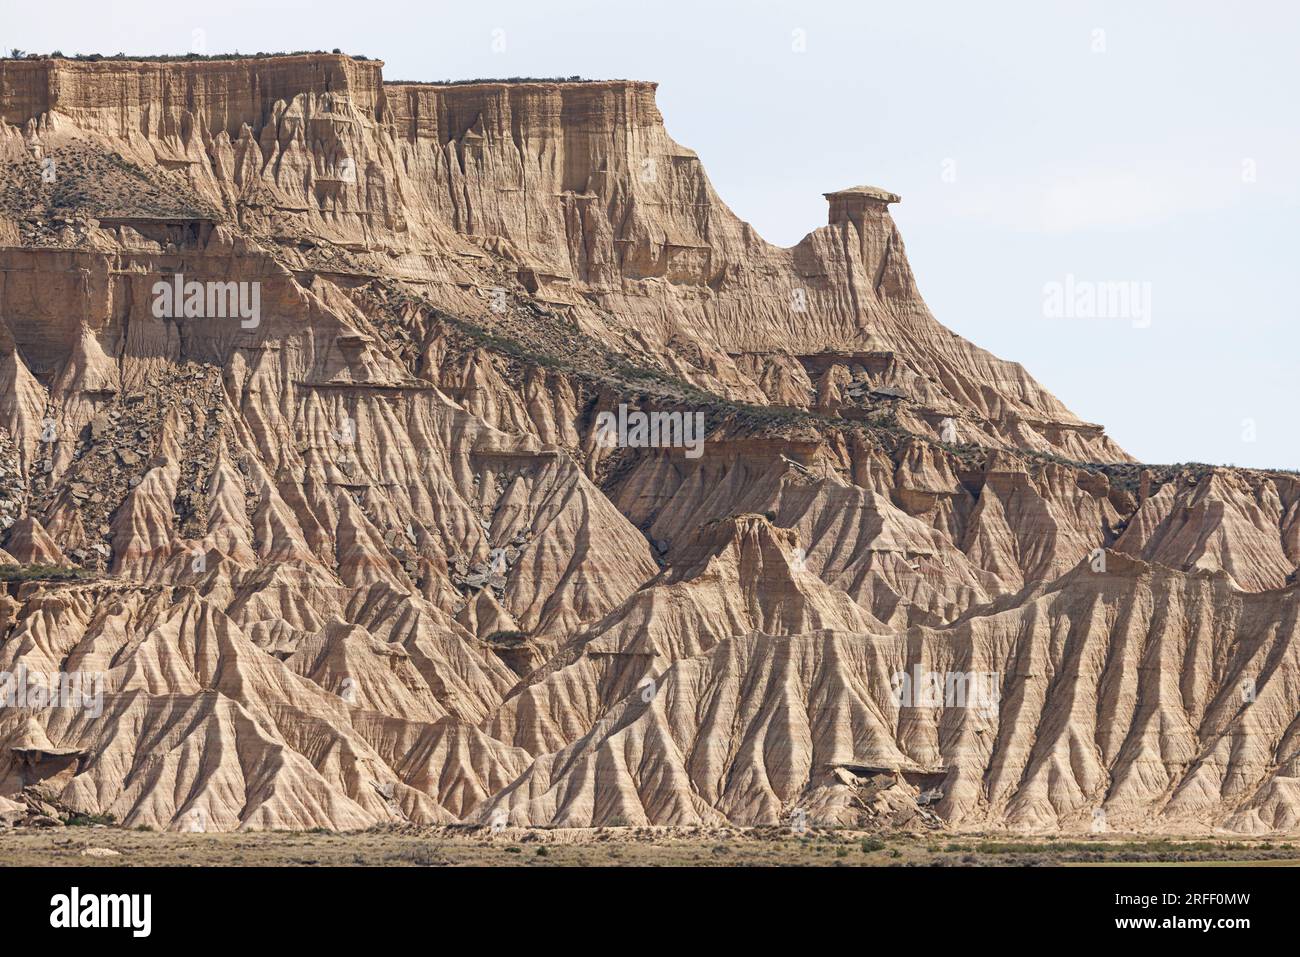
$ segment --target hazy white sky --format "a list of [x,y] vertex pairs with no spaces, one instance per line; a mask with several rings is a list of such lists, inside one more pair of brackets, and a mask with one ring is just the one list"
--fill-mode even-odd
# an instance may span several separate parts
[[[340,48],[385,60],[387,80],[569,75],[655,79],[670,134],[700,155],[720,195],[769,240],[789,246],[826,219],[822,192],[868,182],[903,194],[894,210],[923,294],[942,323],[1003,357],[1019,361],[1084,419],[1101,422],[1128,451],[1147,462],[1197,461],[1300,468],[1300,419],[1296,418],[1300,319],[1295,280],[1300,252],[1300,56],[1300,5],[1284,2],[914,2],[773,2],[521,0],[517,2],[158,2],[6,3],[0,46],[37,52],[186,53],[200,29],[208,53]],[[1149,317],[1049,318],[1044,289],[1131,281],[1150,298]]]

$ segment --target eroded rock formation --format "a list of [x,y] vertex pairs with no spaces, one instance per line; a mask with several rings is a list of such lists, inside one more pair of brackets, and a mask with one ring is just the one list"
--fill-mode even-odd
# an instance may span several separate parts
[[[943,328],[920,299],[884,190],[860,186],[828,193],[828,222],[789,250],[767,244],[721,203],[694,154],[667,137],[650,82],[384,83],[379,62],[323,55],[198,62],[0,60],[0,515],[7,582],[0,604],[0,672],[86,678],[73,703],[26,698],[0,708],[0,791],[1,807],[65,808],[155,828],[358,828],[399,821],[566,824],[818,821],[877,827],[1293,831],[1298,825],[1296,567],[1300,560],[1300,479],[1291,473],[1138,464],[1029,377]],[[704,424],[702,449],[610,436],[600,424],[632,413]]]

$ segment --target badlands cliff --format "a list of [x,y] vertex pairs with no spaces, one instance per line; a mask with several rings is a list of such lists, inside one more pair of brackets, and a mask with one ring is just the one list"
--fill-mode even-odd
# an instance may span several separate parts
[[[1300,642],[1295,575],[1300,558],[1300,478],[1291,473],[1139,464],[1030,377],[943,328],[925,307],[888,208],[900,198],[873,186],[828,191],[828,220],[789,250],[767,244],[717,197],[696,155],[667,136],[650,82],[385,83],[381,63],[324,54],[195,62],[0,60],[0,523],[3,527],[0,672],[96,677],[98,706],[0,706],[0,816],[68,811],[168,829],[359,828],[406,821],[570,825],[810,822],[874,827],[1273,833],[1300,831]],[[606,437],[597,422],[619,410],[702,417],[707,437],[701,454]],[[229,310],[161,304],[159,286],[230,289]],[[932,674],[964,693],[915,694]]]

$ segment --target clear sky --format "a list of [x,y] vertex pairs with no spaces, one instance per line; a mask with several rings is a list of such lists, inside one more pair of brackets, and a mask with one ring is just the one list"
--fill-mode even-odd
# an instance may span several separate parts
[[[57,3],[6,3],[0,46],[37,52],[186,53],[200,36],[208,53],[338,48],[383,59],[387,80],[573,75],[655,79],[670,135],[698,152],[723,200],[773,242],[789,246],[826,219],[824,192],[867,182],[903,194],[894,210],[923,294],[940,322],[1003,357],[1019,361],[1084,419],[1099,422],[1133,455],[1150,462],[1195,461],[1300,468],[1298,267],[1300,256],[1300,6],[1283,0],[1232,2],[907,2],[522,0],[507,2],[268,0],[215,3],[62,0]],[[1052,315],[1047,290],[1096,290],[1099,283],[1129,283],[1150,306],[1109,318]]]

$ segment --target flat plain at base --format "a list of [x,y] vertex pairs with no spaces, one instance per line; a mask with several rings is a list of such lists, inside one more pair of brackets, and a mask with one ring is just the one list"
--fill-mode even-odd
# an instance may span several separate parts
[[[301,832],[163,833],[105,827],[0,830],[0,865],[69,867],[248,866],[258,867],[429,866],[583,867],[622,866],[825,866],[957,866],[1185,865],[1300,866],[1300,842],[1131,836],[1036,838],[977,835],[878,835],[846,830],[812,831],[800,837],[786,828],[609,828],[586,830],[510,828],[494,836],[485,828],[380,829],[353,833]],[[95,847],[119,852],[115,857],[83,853]]]

